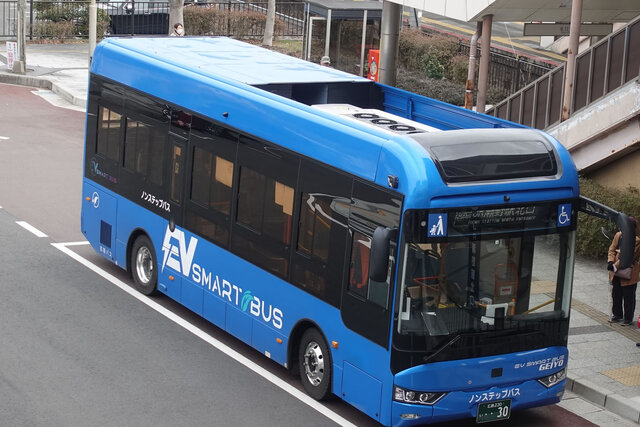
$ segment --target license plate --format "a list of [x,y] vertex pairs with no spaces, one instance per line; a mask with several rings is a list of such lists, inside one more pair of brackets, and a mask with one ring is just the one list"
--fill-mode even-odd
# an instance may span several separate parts
[[478,411],[476,421],[478,423],[482,423],[486,422],[502,420],[510,418],[510,412],[511,400],[500,400],[502,401],[497,401],[482,403],[478,405]]

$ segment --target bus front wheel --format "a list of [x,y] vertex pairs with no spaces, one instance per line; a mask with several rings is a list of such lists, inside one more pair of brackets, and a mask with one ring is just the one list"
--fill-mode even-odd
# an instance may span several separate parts
[[317,400],[322,400],[327,398],[331,394],[332,364],[331,355],[327,344],[321,333],[316,328],[310,328],[303,335],[299,349],[299,356],[298,361],[301,380],[305,391],[312,397]]
[[152,243],[147,236],[143,235],[137,238],[133,245],[131,253],[131,269],[136,289],[145,295],[151,295],[156,291],[157,285],[157,265],[155,253]]

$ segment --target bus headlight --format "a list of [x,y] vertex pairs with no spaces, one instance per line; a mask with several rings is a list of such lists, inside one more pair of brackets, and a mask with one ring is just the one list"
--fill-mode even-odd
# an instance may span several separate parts
[[543,385],[548,388],[552,387],[564,380],[566,377],[566,369],[562,369],[562,370],[558,372],[542,378],[539,378],[538,381],[539,382]]
[[432,405],[441,399],[446,393],[424,392],[409,390],[394,386],[394,401],[413,404]]

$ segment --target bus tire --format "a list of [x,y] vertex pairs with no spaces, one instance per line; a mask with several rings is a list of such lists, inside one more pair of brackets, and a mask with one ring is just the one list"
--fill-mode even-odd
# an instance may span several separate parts
[[157,263],[154,249],[152,243],[146,235],[140,235],[135,241],[132,247],[130,264],[133,278],[135,283],[135,288],[144,295],[151,295],[157,290]]
[[298,353],[298,361],[300,377],[305,391],[312,397],[317,400],[323,400],[329,397],[331,393],[332,371],[332,358],[327,344],[321,333],[315,328],[310,328],[303,334]]

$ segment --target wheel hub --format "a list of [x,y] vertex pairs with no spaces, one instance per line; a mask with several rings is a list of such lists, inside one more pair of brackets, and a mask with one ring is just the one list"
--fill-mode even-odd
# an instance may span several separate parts
[[140,280],[144,284],[148,284],[151,280],[153,273],[153,268],[152,257],[150,252],[148,248],[143,246],[138,251],[136,257],[136,268],[137,274]]
[[324,376],[324,359],[321,348],[316,342],[312,341],[307,346],[304,355],[304,359],[305,373],[309,382],[315,386],[319,385],[322,381]]

